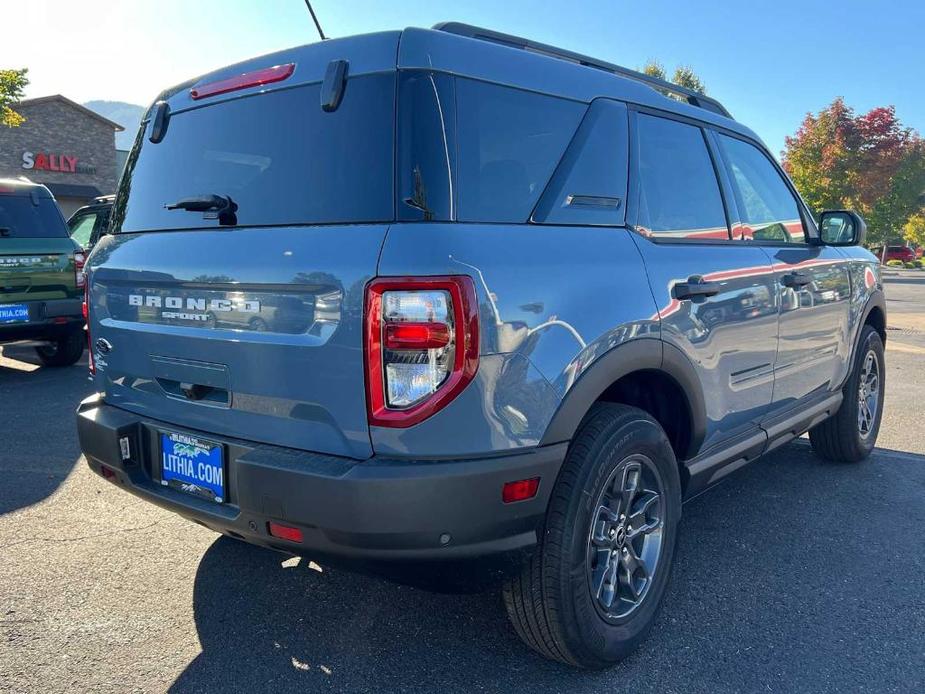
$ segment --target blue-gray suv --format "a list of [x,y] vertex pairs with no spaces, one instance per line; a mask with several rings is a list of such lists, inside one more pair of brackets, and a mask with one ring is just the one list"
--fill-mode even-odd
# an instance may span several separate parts
[[578,667],[604,667],[627,655],[647,634],[665,591],[675,552],[682,502],[759,456],[807,432],[815,452],[827,459],[854,462],[868,457],[878,435],[884,396],[885,305],[877,260],[860,246],[866,227],[855,213],[836,209],[814,217],[761,141],[712,98],[586,56],[458,23],[319,42],[222,69],[163,92],[145,115],[114,201],[109,230],[88,258],[88,313],[95,395],[81,403],[77,417],[81,447],[92,470],[125,490],[225,535],[295,554],[366,563],[514,560],[502,592],[516,633],[535,651]]

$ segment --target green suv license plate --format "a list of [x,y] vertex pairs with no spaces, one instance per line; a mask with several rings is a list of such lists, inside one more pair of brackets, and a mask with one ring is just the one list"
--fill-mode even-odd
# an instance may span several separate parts
[[29,322],[29,312],[27,304],[8,304],[4,305],[0,305],[0,324],[4,324],[25,322]]
[[223,448],[221,444],[185,434],[161,432],[161,484],[194,495],[222,503],[226,498],[224,472]]

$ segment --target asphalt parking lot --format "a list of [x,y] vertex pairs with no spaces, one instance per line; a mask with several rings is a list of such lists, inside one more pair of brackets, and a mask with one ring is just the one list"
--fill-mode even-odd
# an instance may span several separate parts
[[686,505],[677,565],[661,617],[643,649],[612,671],[585,674],[542,660],[522,646],[507,623],[497,592],[444,593],[316,565],[238,543],[135,499],[90,473],[78,453],[73,414],[77,402],[90,392],[85,363],[62,371],[38,367],[29,350],[10,346],[0,353],[0,688],[4,691],[532,691],[786,692],[797,691],[925,691],[925,430],[925,274],[906,273],[888,278],[889,324],[886,412],[877,451],[869,461],[855,466],[828,465],[815,458],[804,441],[790,444]]

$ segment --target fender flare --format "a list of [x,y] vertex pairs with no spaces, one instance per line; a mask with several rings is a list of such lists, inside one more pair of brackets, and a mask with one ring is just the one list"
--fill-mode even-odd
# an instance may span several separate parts
[[614,382],[631,373],[643,370],[658,371],[673,379],[685,395],[690,412],[691,437],[687,457],[694,455],[699,449],[705,437],[707,420],[706,409],[702,388],[694,366],[686,355],[677,347],[658,338],[640,338],[618,345],[592,363],[565,395],[543,436],[539,445],[549,445],[571,440],[591,406]]
[[880,310],[884,320],[884,331],[881,336],[885,347],[886,341],[886,318],[887,316],[885,295],[882,289],[878,288],[871,291],[854,329],[854,334],[852,338],[852,347],[848,359],[848,369],[845,377],[837,388],[841,389],[850,377],[854,362],[859,346],[863,326],[867,323],[871,313],[875,308]]

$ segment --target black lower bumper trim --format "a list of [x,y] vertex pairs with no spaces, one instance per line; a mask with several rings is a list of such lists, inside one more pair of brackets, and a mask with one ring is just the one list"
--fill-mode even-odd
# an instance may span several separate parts
[[[91,468],[100,473],[106,466],[108,477],[134,494],[213,529],[250,542],[291,552],[373,560],[443,560],[466,559],[528,550],[534,546],[543,523],[550,494],[568,444],[537,448],[513,455],[468,460],[416,461],[374,458],[360,461],[218,437],[202,432],[188,432],[226,444],[228,503],[218,504],[158,484],[158,431],[182,429],[116,408],[94,396],[82,402],[77,414],[80,444]],[[505,482],[540,476],[539,492],[535,498],[511,504],[502,504],[501,493]],[[301,529],[304,541],[298,544],[270,537],[266,524],[272,520]],[[125,436],[129,443],[130,458],[123,461],[119,440]]]

